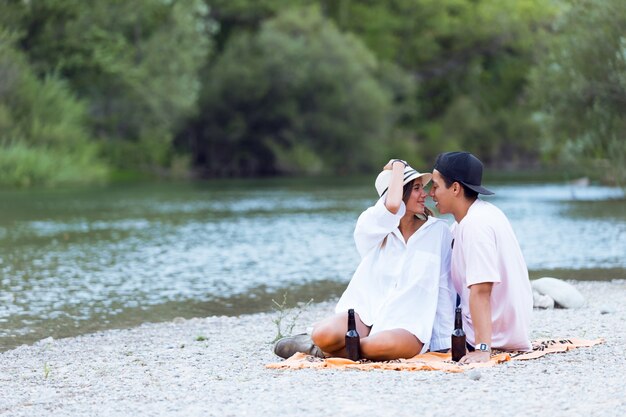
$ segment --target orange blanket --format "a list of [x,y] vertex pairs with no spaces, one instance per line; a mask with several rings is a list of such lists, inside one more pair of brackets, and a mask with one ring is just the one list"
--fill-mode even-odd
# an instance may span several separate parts
[[543,339],[533,342],[533,350],[529,352],[493,352],[490,362],[461,365],[451,361],[450,353],[440,353],[430,352],[418,355],[412,358],[381,362],[376,362],[365,360],[357,362],[342,358],[317,358],[301,353],[297,353],[283,362],[267,364],[266,368],[277,369],[326,368],[343,369],[374,370],[404,370],[408,371],[431,370],[439,370],[447,372],[462,372],[472,369],[493,366],[500,363],[512,360],[524,360],[535,359],[550,353],[563,352],[576,348],[593,346],[604,342],[603,339],[588,340],[572,338],[568,339]]

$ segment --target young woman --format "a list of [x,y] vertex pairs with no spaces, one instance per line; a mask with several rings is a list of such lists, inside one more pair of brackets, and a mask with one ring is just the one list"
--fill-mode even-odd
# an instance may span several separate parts
[[376,179],[375,186],[380,197],[376,204],[362,213],[358,219],[354,234],[355,242],[362,259],[347,288],[336,306],[336,314],[316,324],[311,335],[300,335],[282,339],[275,345],[275,354],[288,358],[296,352],[303,352],[319,356],[347,357],[345,342],[348,309],[354,309],[362,357],[373,360],[387,360],[411,357],[429,350],[445,350],[450,348],[450,338],[453,328],[454,300],[455,296],[450,279],[451,234],[445,221],[434,218],[425,204],[427,193],[423,188],[431,180],[431,174],[421,174],[401,160],[390,160]]

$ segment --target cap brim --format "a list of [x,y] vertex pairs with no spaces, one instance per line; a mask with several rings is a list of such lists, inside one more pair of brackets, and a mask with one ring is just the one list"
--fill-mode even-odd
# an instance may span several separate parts
[[494,195],[495,193],[479,185],[474,185],[463,182],[461,183],[463,184],[472,190],[480,194],[487,195]]

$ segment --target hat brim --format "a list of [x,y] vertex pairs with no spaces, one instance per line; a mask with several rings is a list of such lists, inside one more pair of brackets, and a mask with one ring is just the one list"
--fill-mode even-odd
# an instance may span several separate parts
[[467,187],[476,192],[480,194],[487,195],[494,195],[495,193],[479,185],[474,185],[459,181],[460,182]]
[[[432,174],[428,173],[420,173],[408,165],[404,170],[403,186],[412,181],[416,179],[421,179],[423,186],[425,186],[430,182],[432,178]],[[379,196],[383,196],[386,192],[388,188],[389,184],[391,180],[392,170],[384,170],[379,173],[375,181],[375,187]]]

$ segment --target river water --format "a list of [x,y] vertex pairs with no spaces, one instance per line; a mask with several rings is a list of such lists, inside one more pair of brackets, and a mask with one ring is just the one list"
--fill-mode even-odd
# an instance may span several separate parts
[[[51,336],[58,338],[110,328],[131,327],[141,323],[211,315],[233,315],[271,310],[273,299],[280,301],[286,292],[289,306],[312,298],[319,301],[340,295],[359,261],[352,239],[353,226],[359,213],[373,203],[376,195],[370,179],[344,179],[340,180],[221,181],[202,183],[137,184],[89,189],[0,191],[0,351]],[[620,189],[600,186],[577,187],[563,184],[493,185],[496,196],[486,198],[501,208],[509,217],[520,242],[532,276],[554,276],[566,279],[603,279],[626,278],[626,202]]]

